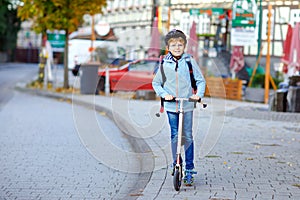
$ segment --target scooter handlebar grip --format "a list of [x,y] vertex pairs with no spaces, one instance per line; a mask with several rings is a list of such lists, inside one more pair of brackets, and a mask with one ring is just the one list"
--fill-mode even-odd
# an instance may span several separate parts
[[201,99],[200,97],[197,101],[197,99],[189,98],[189,102],[196,102],[201,103]]
[[173,99],[169,100],[167,100],[164,98],[162,98],[163,101],[170,102],[176,102],[176,98],[174,96]]

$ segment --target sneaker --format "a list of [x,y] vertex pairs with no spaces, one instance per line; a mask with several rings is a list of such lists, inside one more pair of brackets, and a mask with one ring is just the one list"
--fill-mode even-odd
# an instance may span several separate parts
[[183,180],[185,185],[188,186],[192,186],[194,182],[194,179],[193,174],[197,174],[197,172],[192,170],[185,170],[185,175]]

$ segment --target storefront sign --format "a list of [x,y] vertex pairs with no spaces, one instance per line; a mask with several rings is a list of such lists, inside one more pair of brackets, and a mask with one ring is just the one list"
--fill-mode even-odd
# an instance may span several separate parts
[[256,33],[254,28],[249,29],[241,28],[232,28],[231,35],[231,45],[236,46],[252,46],[257,44],[257,40]]
[[234,0],[232,10],[232,27],[256,27],[256,21],[257,5],[255,0]]

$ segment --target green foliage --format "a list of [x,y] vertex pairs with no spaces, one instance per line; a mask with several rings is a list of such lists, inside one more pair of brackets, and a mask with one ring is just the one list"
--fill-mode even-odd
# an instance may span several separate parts
[[6,22],[6,16],[8,9],[7,9],[8,7],[8,3],[10,3],[6,0],[1,0],[0,3],[0,33],[1,35],[4,34],[8,24]]
[[204,34],[197,34],[198,37],[215,37],[215,34],[206,33]]
[[[256,74],[253,78],[252,86],[250,87],[259,88],[264,88],[265,84],[265,74]],[[279,83],[283,81],[283,79],[281,78],[272,77],[273,80],[276,86],[278,87]],[[271,85],[270,86],[271,88]]]
[[252,87],[257,88],[264,88],[265,75],[263,74],[256,74],[253,78]]
[[23,0],[23,6],[19,7],[18,16],[23,20],[33,20],[33,28],[36,32],[41,33],[45,32],[47,30],[66,30],[67,34],[77,30],[78,26],[83,22],[83,18],[82,18],[84,14],[89,14],[93,15],[98,13],[102,13],[102,7],[106,6],[106,1],[104,0],[48,0]]
[[[18,10],[18,16],[23,20],[30,20],[34,23],[32,28],[38,33],[42,33],[45,34],[47,30],[64,30],[67,36],[72,32],[77,30],[79,26],[83,21],[83,15],[86,14],[94,15],[102,12],[102,8],[106,5],[106,0],[22,0],[21,5]],[[65,54],[64,63],[64,87],[67,88],[69,87],[68,82],[68,64],[67,60],[68,54],[68,37],[66,37],[65,47],[64,56]]]
[[17,33],[20,29],[20,21],[17,16],[17,8],[16,4],[8,0],[0,0],[0,47],[0,51],[6,51],[8,56],[8,61],[12,61],[14,49],[16,48],[16,43]]

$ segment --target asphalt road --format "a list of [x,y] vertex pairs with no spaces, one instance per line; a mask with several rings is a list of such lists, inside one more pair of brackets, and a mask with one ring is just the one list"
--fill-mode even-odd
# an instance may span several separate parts
[[29,64],[6,64],[0,63],[0,110],[13,96],[14,91],[13,91],[15,84],[19,81],[25,80],[29,80],[33,77],[37,70],[37,65]]

